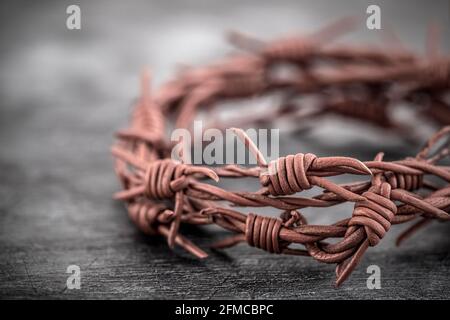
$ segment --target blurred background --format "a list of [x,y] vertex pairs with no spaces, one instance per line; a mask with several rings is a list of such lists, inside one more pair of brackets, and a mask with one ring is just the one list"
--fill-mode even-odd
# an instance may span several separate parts
[[[233,49],[223,37],[228,30],[238,30],[266,39],[292,33],[313,31],[343,16],[361,16],[361,28],[342,39],[363,43],[376,43],[382,40],[384,32],[367,30],[365,26],[366,9],[369,4],[380,5],[383,30],[393,29],[407,48],[423,53],[428,24],[435,23],[441,28],[443,50],[448,54],[450,46],[449,1],[387,1],[327,0],[305,1],[292,0],[272,1],[138,1],[96,0],[89,1],[2,1],[0,5],[0,179],[0,296],[4,298],[382,298],[449,298],[449,225],[435,223],[399,249],[394,249],[395,231],[388,235],[379,246],[370,249],[363,263],[344,287],[338,290],[332,289],[333,267],[299,257],[275,257],[251,248],[234,248],[222,253],[212,253],[208,260],[199,262],[179,251],[171,252],[162,240],[144,238],[129,221],[122,205],[111,200],[111,195],[120,188],[113,173],[109,151],[115,129],[126,127],[133,100],[139,94],[139,75],[144,66],[151,67],[155,87],[170,79],[179,64],[200,65],[214,61]],[[321,155],[344,154],[368,161],[380,150],[386,150],[388,159],[414,154],[418,148],[390,135],[382,136],[352,124],[335,123],[302,137],[282,132],[281,155],[301,148]],[[383,290],[367,291],[365,268],[372,263],[380,264],[383,272]],[[79,265],[82,271],[81,290],[66,290],[66,267],[71,264]],[[81,30],[67,30],[66,7],[75,3],[81,7]],[[187,230],[200,245],[207,243],[208,231]],[[337,218],[321,215],[314,222],[327,224]],[[322,141],[331,131],[335,139]]]

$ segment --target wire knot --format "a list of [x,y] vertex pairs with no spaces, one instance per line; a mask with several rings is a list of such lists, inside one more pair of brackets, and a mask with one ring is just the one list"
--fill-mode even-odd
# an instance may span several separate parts
[[159,160],[153,162],[148,166],[145,177],[146,185],[145,194],[152,199],[165,199],[172,198],[177,191],[184,189],[187,185],[187,179],[185,173],[186,165],[174,161],[170,159],[165,159]]
[[261,174],[260,179],[262,186],[267,187],[270,194],[275,196],[280,195],[289,195],[309,189],[313,186],[309,180],[307,174],[308,170],[312,165],[317,156],[311,153],[303,154],[302,152],[295,155],[289,155],[285,157],[281,157],[276,160],[270,162],[268,169],[268,171]]
[[413,191],[422,188],[423,184],[423,174],[413,174],[397,173],[389,171],[384,173],[384,177],[387,183],[391,185],[392,189],[396,189],[400,188],[409,191]]
[[169,210],[162,204],[156,204],[149,201],[137,201],[129,204],[128,209],[129,216],[132,221],[136,224],[141,231],[147,234],[152,235],[158,235],[157,224],[162,223],[166,223],[170,221],[172,216],[173,216],[173,212]]
[[348,224],[350,226],[359,226],[364,227],[370,246],[374,246],[378,244],[390,228],[392,219],[393,219],[397,211],[397,206],[391,199],[391,185],[386,182],[382,182],[381,184],[372,186],[370,189],[361,195],[367,199],[356,203],[352,216]]
[[279,234],[282,224],[281,220],[273,217],[262,216],[251,213],[246,217],[245,233],[245,237],[248,244],[255,247],[259,248],[272,253],[281,253],[282,249],[279,242]]

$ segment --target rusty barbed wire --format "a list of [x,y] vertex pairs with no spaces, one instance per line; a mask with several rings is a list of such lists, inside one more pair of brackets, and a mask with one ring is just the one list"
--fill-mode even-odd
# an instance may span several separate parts
[[[309,256],[321,262],[336,264],[336,286],[345,281],[370,247],[377,245],[394,224],[416,221],[397,240],[398,245],[432,220],[450,221],[450,168],[438,163],[450,154],[450,126],[446,126],[430,138],[423,149],[415,156],[395,161],[385,161],[381,152],[368,162],[349,157],[319,157],[311,153],[288,155],[267,163],[258,148],[242,129],[232,129],[257,160],[257,166],[243,167],[234,164],[217,167],[194,166],[173,160],[169,155],[173,144],[167,139],[166,130],[170,119],[175,119],[175,128],[188,128],[199,111],[214,114],[217,104],[226,100],[264,96],[279,92],[287,93],[283,102],[271,112],[247,118],[241,116],[240,126],[283,117],[319,121],[323,115],[337,114],[405,135],[411,134],[412,127],[393,118],[391,111],[405,102],[420,117],[425,117],[435,125],[450,125],[450,108],[448,100],[450,85],[450,57],[442,55],[437,48],[435,32],[429,41],[428,54],[424,57],[405,50],[327,43],[352,27],[353,19],[342,19],[308,36],[295,36],[267,42],[235,32],[230,35],[231,42],[246,52],[233,55],[211,65],[202,67],[184,67],[175,79],[165,84],[155,93],[150,93],[150,76],[148,70],[143,73],[141,95],[133,111],[130,127],[117,133],[117,141],[111,150],[115,160],[115,172],[124,188],[113,196],[125,202],[131,219],[144,233],[166,237],[170,248],[178,245],[199,258],[205,258],[208,254],[178,232],[181,224],[205,225],[215,224],[234,234],[211,245],[215,248],[227,248],[242,242],[270,253]],[[351,216],[330,225],[310,225],[300,210],[311,207],[332,208],[346,202],[355,203]],[[222,179],[236,179],[240,178],[259,179],[260,189],[255,191],[227,190],[214,183]],[[317,98],[316,109],[309,113],[302,113],[302,106],[295,103],[295,97],[312,96]],[[280,217],[261,216],[249,210],[246,215],[236,208],[272,207]],[[362,176],[361,181],[338,185],[327,178],[341,175]],[[301,192],[314,187],[323,190],[311,197],[302,197]],[[276,72],[278,65],[289,66],[288,76]],[[229,126],[214,123],[221,129]],[[338,239],[330,244],[326,239]]]

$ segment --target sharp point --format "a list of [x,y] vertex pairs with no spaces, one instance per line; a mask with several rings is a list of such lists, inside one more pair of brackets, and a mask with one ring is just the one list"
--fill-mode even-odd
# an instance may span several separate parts
[[337,289],[339,288],[343,281],[341,277],[337,277],[335,281],[334,287]]
[[114,155],[116,155],[120,152],[120,148],[117,146],[115,145],[110,148],[110,152]]
[[211,170],[210,169],[209,174],[208,176],[216,182],[219,182],[220,178],[219,180],[219,177],[215,171]]
[[362,162],[358,160],[357,160],[359,163],[363,171],[372,176],[373,174],[371,170]]

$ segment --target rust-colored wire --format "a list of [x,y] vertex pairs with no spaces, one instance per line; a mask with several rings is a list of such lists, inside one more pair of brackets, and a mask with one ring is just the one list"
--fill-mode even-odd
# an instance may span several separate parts
[[[172,144],[166,137],[168,120],[175,118],[175,127],[188,129],[198,110],[213,113],[218,102],[266,95],[276,92],[287,92],[286,101],[272,112],[243,120],[243,125],[285,116],[296,119],[308,119],[318,124],[322,115],[336,114],[366,122],[405,135],[410,134],[413,129],[405,123],[400,123],[392,117],[391,110],[401,103],[408,103],[418,116],[423,116],[438,125],[450,125],[450,107],[447,98],[450,87],[450,58],[440,55],[434,42],[426,58],[406,51],[377,49],[338,44],[324,44],[351,26],[351,20],[343,19],[307,37],[291,37],[267,43],[235,32],[229,37],[233,43],[248,52],[237,54],[209,66],[183,69],[175,79],[162,86],[156,93],[150,93],[150,72],[144,71],[142,78],[142,93],[133,112],[130,128],[117,132],[118,141],[112,148],[116,173],[124,187],[114,197],[125,202],[131,219],[145,233],[164,236],[172,249],[176,244],[199,258],[208,257],[205,252],[178,231],[181,223],[197,225],[215,224],[233,233],[230,237],[213,244],[214,248],[225,248],[243,242],[271,253],[310,256],[321,262],[336,264],[336,285],[340,285],[350,274],[369,247],[377,245],[393,225],[416,220],[398,239],[398,245],[432,220],[446,221],[450,220],[450,168],[438,163],[449,155],[450,126],[446,126],[431,137],[416,156],[395,161],[383,161],[383,153],[377,154],[373,160],[363,161],[350,157],[319,157],[311,153],[299,153],[282,157],[268,163],[251,139],[240,129],[232,129],[258,161],[254,167],[231,165],[216,167],[194,166],[172,160],[170,156]],[[354,208],[350,217],[330,225],[310,225],[300,210],[309,207],[333,207],[346,202],[354,202]],[[204,183],[204,178],[217,182],[221,178],[251,178],[259,180],[261,187],[258,191],[226,190],[214,183]],[[233,207],[270,207],[279,212],[279,218],[237,211]],[[302,106],[294,103],[294,97],[317,96],[316,111],[301,114]],[[327,178],[339,175],[356,175],[364,177],[359,182],[336,184]],[[322,191],[311,197],[301,197],[302,191],[318,186]],[[289,76],[280,76],[275,70],[280,65],[289,66]],[[327,242],[331,237],[338,241]]]

